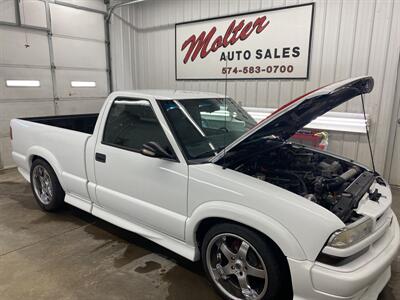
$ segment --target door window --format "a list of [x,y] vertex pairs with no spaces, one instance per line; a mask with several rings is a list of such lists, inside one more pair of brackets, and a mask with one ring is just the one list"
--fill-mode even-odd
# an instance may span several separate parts
[[105,144],[137,152],[142,149],[143,144],[150,142],[156,142],[168,152],[172,155],[174,155],[172,148],[148,100],[134,99],[116,99],[112,105],[106,123],[103,136],[103,144]]
[[256,122],[248,113],[231,99],[227,98],[205,98],[203,99],[165,100],[159,101],[159,104],[176,137],[188,159],[191,160],[208,158],[215,155],[224,148],[246,132],[251,128],[255,126]]

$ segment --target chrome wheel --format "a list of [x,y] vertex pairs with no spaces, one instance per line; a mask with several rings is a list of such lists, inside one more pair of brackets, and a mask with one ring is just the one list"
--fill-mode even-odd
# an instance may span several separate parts
[[53,195],[52,184],[50,176],[48,172],[43,166],[39,165],[38,165],[34,167],[32,175],[33,185],[35,193],[42,204],[47,205],[52,201]]
[[206,264],[212,279],[219,289],[227,296],[232,299],[245,299],[258,300],[263,298],[266,293],[268,285],[268,276],[267,269],[262,258],[255,248],[249,242],[237,235],[229,233],[224,233],[215,236],[210,242],[207,247],[206,256]]

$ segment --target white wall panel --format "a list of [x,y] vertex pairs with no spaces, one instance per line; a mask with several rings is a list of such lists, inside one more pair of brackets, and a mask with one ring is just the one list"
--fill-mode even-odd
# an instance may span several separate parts
[[88,8],[105,12],[106,10],[106,6],[103,0],[56,0],[56,2],[62,4],[64,3],[74,5],[80,7]]
[[[50,64],[47,35],[46,33],[26,29],[22,31],[16,28],[5,26],[0,28],[0,64],[12,64],[36,66],[49,66]],[[28,41],[29,47],[24,47]]]
[[105,44],[100,42],[85,40],[77,40],[68,38],[60,37],[53,37],[54,60],[56,67],[81,68],[85,68],[106,69],[106,53]]
[[[54,107],[52,101],[35,100],[31,100],[31,101],[3,103],[1,107],[0,114],[0,121],[8,121],[13,118],[24,117],[44,116],[48,115],[52,115],[54,112]],[[34,105],[30,105],[29,106],[30,102],[34,102]],[[8,132],[8,125],[7,130]]]
[[[103,71],[63,70],[56,70],[57,82],[57,88],[59,92],[59,98],[69,98],[100,97],[104,98],[108,96],[107,72]],[[92,81],[96,82],[96,87],[89,87],[77,88],[71,86],[71,81]]]
[[[76,5],[98,10],[103,10],[98,0],[93,0],[89,1],[67,1],[75,7],[69,7],[61,5],[57,0],[55,4],[50,4],[50,11],[52,23],[52,30],[54,34],[52,38],[54,57],[56,85],[56,90],[57,96],[61,101],[57,101],[56,108],[57,114],[70,114],[90,112],[98,112],[101,106],[108,93],[108,84],[105,36],[105,31],[104,14],[94,12],[77,8]],[[71,81],[96,81],[96,87],[92,88],[77,88],[71,86]],[[95,100],[92,98],[102,98]]]
[[389,182],[396,185],[400,188],[400,71],[398,74],[398,80],[396,89],[396,93],[397,105],[393,111],[393,116],[392,123],[393,125],[392,130],[391,141],[393,141],[394,146],[393,151],[389,151],[388,155],[389,155],[387,162],[387,173],[389,178]]
[[77,37],[95,39],[103,41],[105,39],[104,26],[104,15],[79,9],[64,6],[56,4],[50,4],[50,10],[52,18],[52,30],[54,34],[64,35],[72,37]]
[[[49,99],[53,97],[52,90],[52,82],[50,69],[40,69],[13,67],[0,67],[0,97],[1,101],[8,101],[11,99],[41,99],[45,98]],[[6,87],[6,79],[11,80],[40,80],[40,87]]]
[[[139,37],[135,29],[135,17],[133,9],[124,9],[120,8],[116,10],[123,15],[124,19],[116,17],[112,17],[112,32],[110,32],[111,52],[111,62],[112,78],[114,90],[129,89],[133,89],[137,88],[140,77],[138,77],[138,71],[145,69],[143,64],[146,63],[141,59],[136,60],[140,54],[133,51],[136,44],[142,42],[141,37]],[[140,68],[135,67],[140,64]],[[138,51],[142,51],[141,47]]]
[[[382,61],[385,67],[381,84],[382,84],[380,96],[381,101],[377,107],[377,113],[376,125],[374,134],[375,138],[375,145],[374,149],[375,153],[388,153],[391,146],[388,142],[389,138],[390,126],[397,126],[393,121],[392,124],[390,118],[393,108],[397,106],[391,102],[400,102],[398,95],[395,97],[396,85],[399,86],[398,75],[400,64],[399,60],[400,50],[400,1],[395,1],[391,9],[387,14],[391,16],[390,24],[383,24],[389,32],[387,33],[388,37],[386,41],[386,60]],[[377,155],[376,163],[380,165],[384,164],[386,158],[382,155]],[[400,151],[400,147],[396,147],[396,151]],[[397,80],[393,80],[393,78],[397,78]]]
[[37,27],[47,28],[47,21],[46,12],[45,1],[39,0],[20,0],[19,5],[21,17],[21,24]]
[[60,114],[74,114],[95,113],[99,113],[100,110],[105,101],[104,97],[100,99],[90,99],[84,100],[86,99],[74,100],[67,100],[58,102],[58,110]]
[[15,8],[15,0],[0,0],[0,22],[15,23],[16,23]]
[[[394,101],[394,90],[400,50],[400,1],[392,0],[316,0],[310,66],[310,76],[308,80],[278,80],[232,81],[228,82],[228,95],[239,99],[245,106],[276,107],[301,94],[325,84],[354,76],[371,75],[375,78],[375,87],[373,92],[365,97],[367,113],[371,116],[371,135],[378,169],[382,172],[386,157],[389,128],[389,124],[386,120],[390,117]],[[174,24],[182,22],[276,7],[304,3],[310,1],[284,0],[275,1],[253,0],[154,0],[123,7],[114,11],[118,16],[112,16],[111,43],[112,47],[113,79],[116,89],[135,88],[175,88],[224,92],[224,83],[220,81],[175,81],[175,47]],[[365,135],[331,132],[329,150],[370,164],[367,141]],[[336,109],[337,111],[361,112],[360,98],[352,101]]]

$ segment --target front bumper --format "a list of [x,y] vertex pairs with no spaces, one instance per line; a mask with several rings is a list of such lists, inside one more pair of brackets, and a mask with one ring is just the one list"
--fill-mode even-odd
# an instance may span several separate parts
[[340,266],[331,266],[317,262],[303,261],[288,259],[292,277],[294,299],[299,300],[312,299],[325,300],[342,299],[371,300],[376,299],[389,280],[391,273],[390,265],[398,253],[400,242],[400,236],[399,223],[394,213],[392,222],[385,235],[371,245],[367,251],[350,262]]

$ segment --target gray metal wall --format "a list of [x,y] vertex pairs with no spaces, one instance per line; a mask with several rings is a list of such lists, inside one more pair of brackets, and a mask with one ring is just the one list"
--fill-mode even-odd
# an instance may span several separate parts
[[[11,118],[47,115],[98,112],[109,90],[107,79],[107,61],[106,56],[104,14],[106,7],[102,0],[65,0],[61,1],[29,0],[0,0],[0,133],[0,168],[12,166],[9,130],[9,122]],[[5,83],[7,79],[19,79],[40,80],[40,87],[7,87]],[[71,88],[71,81],[96,81],[96,88]]]
[[[269,107],[277,107],[291,99],[317,87],[349,77],[370,74],[375,78],[375,90],[366,97],[367,111],[371,117],[371,126],[373,145],[377,166],[381,172],[384,168],[388,143],[390,119],[393,106],[400,45],[400,0],[316,0],[311,59],[310,80],[282,80],[234,81],[228,83],[228,94],[240,101],[246,106]],[[174,23],[188,21],[309,2],[311,1],[285,0],[270,1],[260,0],[150,0],[130,6],[126,6],[116,10],[116,15],[112,17],[112,26],[111,35],[113,80],[115,89],[140,88],[174,88],[194,90],[224,92],[224,83],[220,81],[175,81]],[[366,135],[330,132],[329,150],[365,163],[370,164]],[[338,111],[361,112],[360,99],[355,100],[337,109]]]

